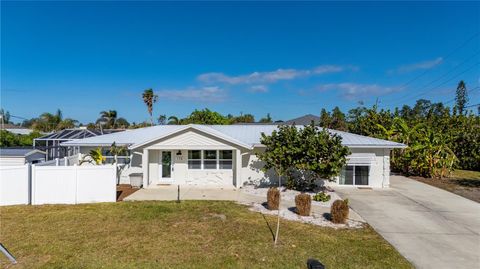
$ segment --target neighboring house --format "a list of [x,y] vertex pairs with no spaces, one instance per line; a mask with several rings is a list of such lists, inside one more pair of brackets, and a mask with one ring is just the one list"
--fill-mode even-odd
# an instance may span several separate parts
[[[62,143],[61,146],[78,148],[81,153],[86,154],[95,147],[108,147],[114,142],[118,145],[128,146],[131,157],[130,166],[122,172],[120,183],[128,183],[128,174],[142,172],[144,187],[154,186],[160,184],[189,184],[205,186],[232,186],[239,187],[248,182],[257,182],[275,180],[274,176],[270,173],[264,174],[261,170],[262,162],[257,159],[255,153],[264,150],[264,146],[260,143],[261,133],[270,134],[273,130],[277,129],[277,125],[162,125],[76,140]],[[390,151],[394,148],[405,148],[404,144],[333,130],[329,130],[343,137],[342,143],[350,148],[352,153],[348,158],[348,165],[342,170],[342,175],[335,184],[356,186],[387,187],[389,183],[390,167]]]
[[1,130],[5,130],[14,134],[21,135],[28,135],[34,131],[31,129],[16,125],[10,124],[0,124],[0,128]]
[[86,138],[123,131],[124,130],[114,130],[110,129],[102,130],[90,130],[85,127],[78,127],[80,128],[65,129],[57,132],[51,133],[41,137],[34,139],[34,147],[43,151],[47,152],[47,160],[51,160],[57,158],[62,158],[66,156],[70,156],[79,152],[77,148],[72,147],[68,148],[69,149],[60,146],[61,143],[69,141],[73,141]]
[[22,149],[6,148],[2,148],[0,151],[0,166],[12,166],[23,165],[27,163],[35,164],[36,163],[45,161],[46,153],[39,150],[30,148],[31,149]]
[[283,122],[279,124],[292,125],[292,124],[299,125],[308,125],[312,123],[312,121],[316,124],[314,125],[319,125],[320,123],[320,117],[316,116],[312,114],[308,114],[303,116]]

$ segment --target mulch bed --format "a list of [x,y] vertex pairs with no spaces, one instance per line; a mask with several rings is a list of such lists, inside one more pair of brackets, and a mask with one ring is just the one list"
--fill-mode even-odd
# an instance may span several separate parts
[[118,185],[117,186],[117,202],[121,201],[128,196],[133,193],[139,190],[139,188],[133,188],[131,185],[127,184],[120,184]]
[[476,180],[466,180],[451,178],[441,179],[437,179],[418,177],[410,177],[410,178],[432,186],[437,187],[456,194],[463,197],[480,203],[480,186]]

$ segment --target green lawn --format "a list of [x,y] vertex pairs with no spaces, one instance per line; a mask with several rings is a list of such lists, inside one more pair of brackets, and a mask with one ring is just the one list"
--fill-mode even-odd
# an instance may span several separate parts
[[[268,225],[274,227],[276,218],[251,212],[244,206],[229,202],[187,201],[179,204],[172,202],[127,202],[68,206],[64,205],[46,206],[16,206],[0,208],[0,240],[17,258],[19,264],[11,268],[217,268],[306,268],[306,260],[312,257],[320,259],[329,268],[408,268],[412,267],[397,251],[370,228],[355,230],[338,230],[282,220],[279,243],[275,249],[272,244],[272,235]],[[7,261],[2,255],[0,267],[8,266]],[[225,219],[215,214],[226,215]]]

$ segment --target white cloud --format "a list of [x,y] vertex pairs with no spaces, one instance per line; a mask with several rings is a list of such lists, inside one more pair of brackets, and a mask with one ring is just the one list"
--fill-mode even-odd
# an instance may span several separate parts
[[339,91],[341,96],[347,99],[352,100],[357,98],[364,97],[379,96],[398,91],[401,88],[391,87],[386,87],[375,84],[368,84],[346,83],[338,83],[334,84],[325,84],[318,86],[317,90],[324,91],[335,90]]
[[412,72],[418,70],[424,70],[433,68],[439,65],[443,62],[443,58],[442,57],[438,57],[438,58],[430,60],[420,62],[411,64],[405,65],[400,66],[394,70],[389,70],[390,75],[391,74],[396,73],[407,73]]
[[156,92],[160,99],[164,99],[176,101],[189,101],[212,102],[221,102],[226,100],[227,94],[225,90],[215,86],[214,87],[189,88],[182,90],[163,90]]
[[268,92],[268,87],[267,87],[264,85],[253,85],[255,86],[251,86],[248,90],[249,92],[256,93],[264,93]]
[[254,72],[249,74],[236,76],[230,76],[223,73],[217,73],[215,72],[202,74],[197,77],[198,80],[205,83],[223,83],[235,85],[236,84],[270,83],[274,83],[283,80],[289,80],[316,75],[341,72],[347,69],[357,70],[357,67],[347,66],[324,65],[311,69],[298,70],[296,69],[278,69],[273,71],[263,72]]

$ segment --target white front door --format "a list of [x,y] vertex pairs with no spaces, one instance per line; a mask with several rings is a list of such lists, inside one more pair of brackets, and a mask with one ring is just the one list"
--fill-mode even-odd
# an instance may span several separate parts
[[160,151],[160,155],[159,176],[159,183],[164,184],[169,184],[173,183],[173,175],[172,177],[173,169],[173,165],[172,152],[170,151]]

